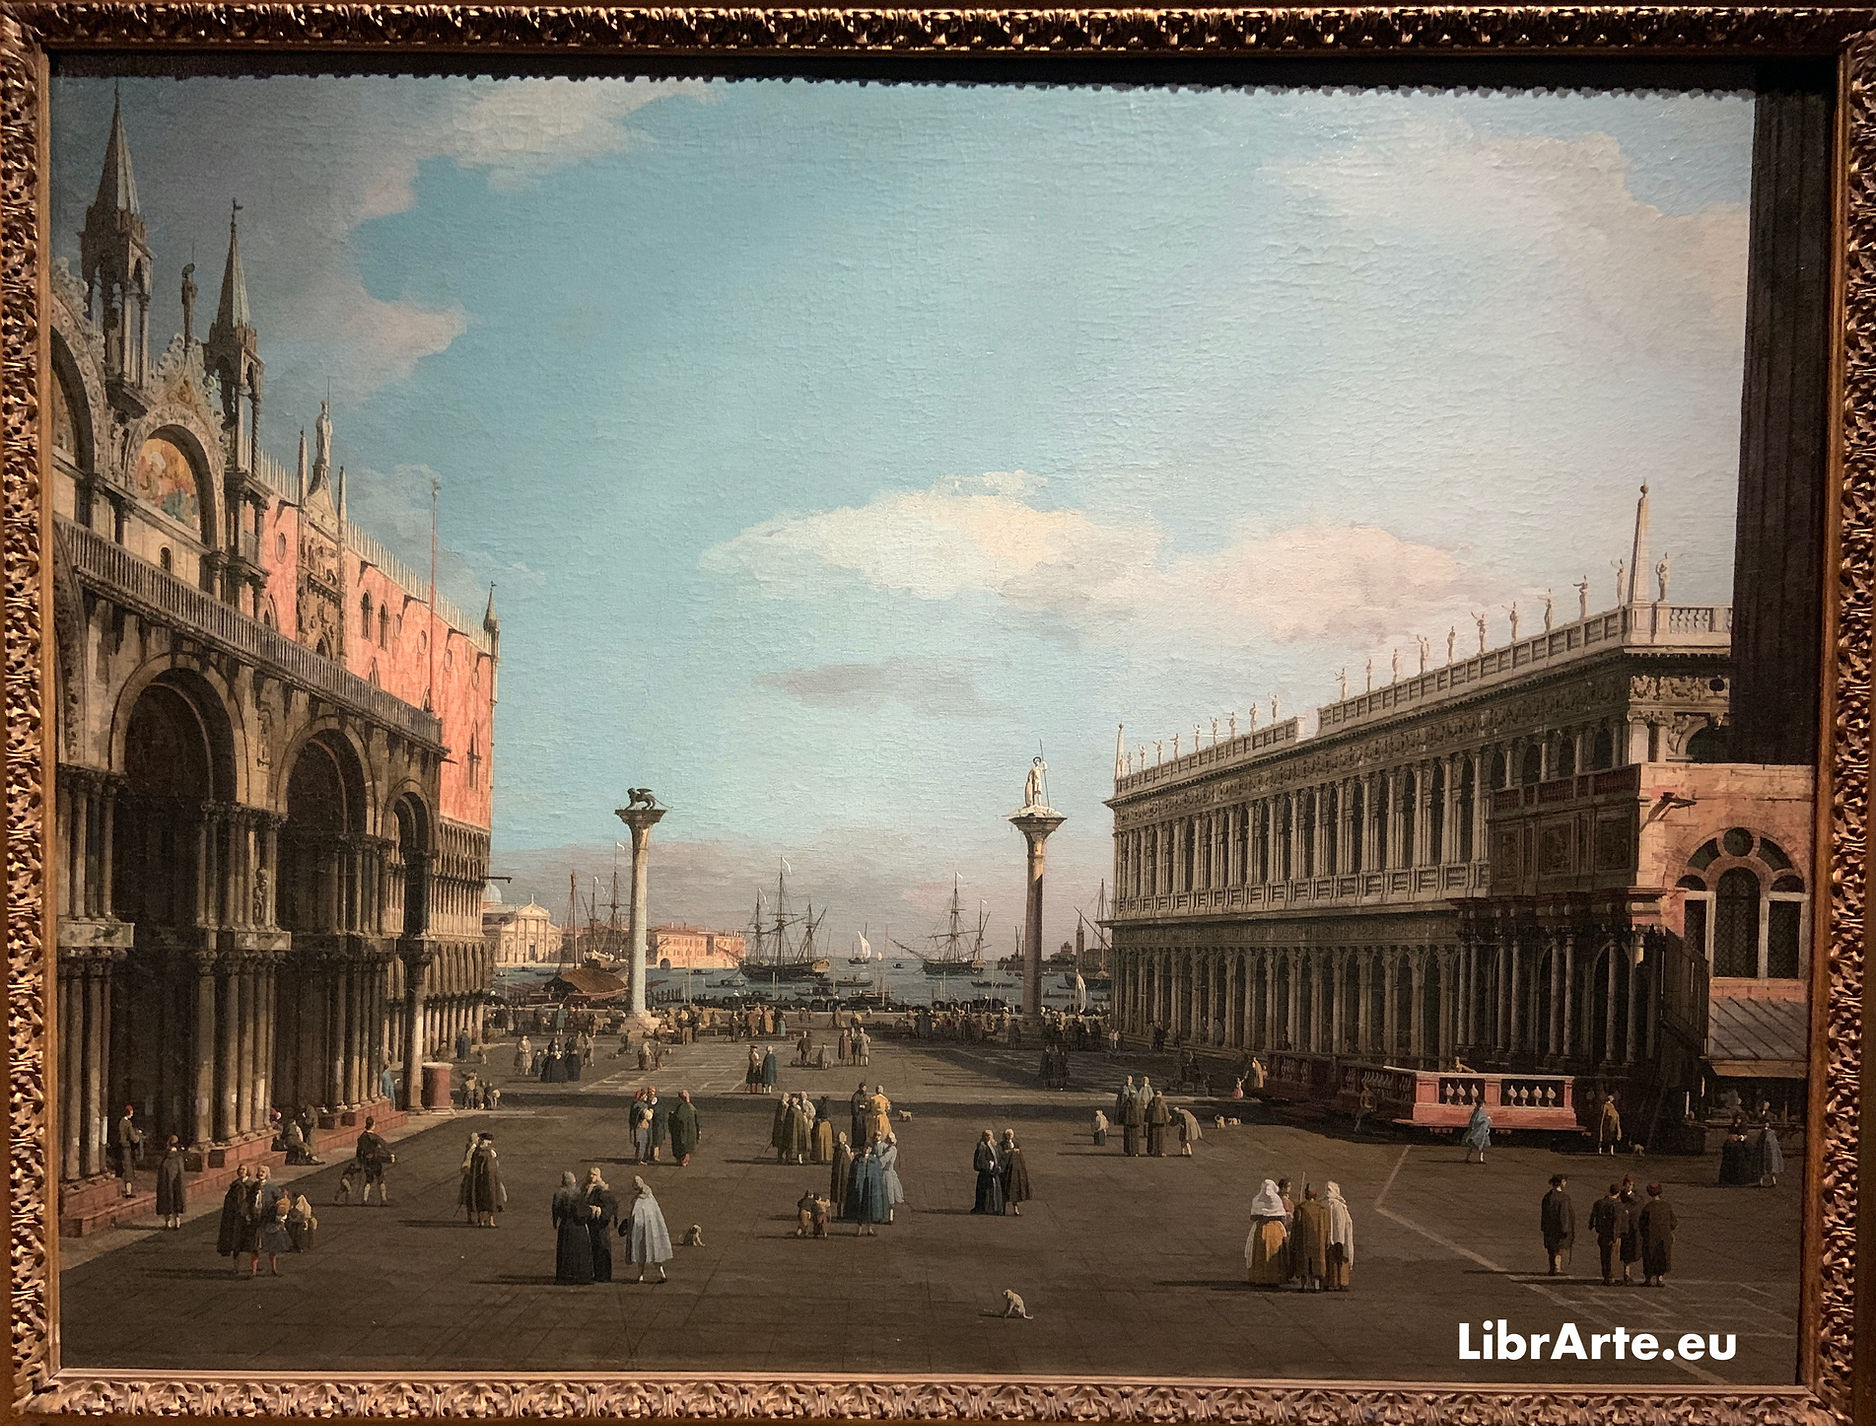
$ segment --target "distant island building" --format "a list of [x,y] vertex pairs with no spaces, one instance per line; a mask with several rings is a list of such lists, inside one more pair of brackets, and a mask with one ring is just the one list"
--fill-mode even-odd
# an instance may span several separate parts
[[481,900],[488,869],[499,628],[492,597],[480,620],[455,609],[348,517],[345,472],[332,463],[332,414],[324,403],[292,469],[269,457],[260,317],[251,307],[233,209],[218,300],[205,332],[197,327],[193,263],[180,268],[181,331],[153,358],[148,319],[157,272],[120,112],[113,114],[100,178],[79,239],[79,277],[61,260],[48,272],[46,418],[51,586],[49,637],[57,874],[57,1170],[63,1231],[87,1232],[124,1212],[110,1170],[111,1128],[128,1103],[152,1145],[176,1134],[197,1164],[224,1165],[270,1151],[270,1111],[313,1107],[338,1122],[386,1111],[387,1068],[404,1067],[407,1095],[427,1048],[478,1032],[493,961],[481,930]]
[[484,940],[488,945],[494,967],[558,963],[561,957],[563,942],[562,928],[553,924],[551,912],[531,900],[525,906],[509,908],[498,901],[484,901],[482,922]]
[[730,970],[741,966],[745,954],[746,942],[743,933],[712,931],[689,925],[662,925],[649,928],[647,964],[663,969]]
[[1751,754],[1736,737],[1732,607],[1669,603],[1665,560],[1648,579],[1645,487],[1632,562],[1614,607],[1591,614],[1586,581],[1575,620],[1552,622],[1490,648],[1480,619],[1477,652],[1432,665],[1423,642],[1417,668],[1320,707],[1315,737],[1303,738],[1297,717],[1201,737],[1172,757],[1118,749],[1114,792],[1114,1009],[1125,1036],[1192,1047],[1225,1073],[1260,1055],[1275,1093],[1353,1108],[1366,1090],[1380,1118],[1452,1126],[1485,1101],[1501,1126],[1569,1127],[1604,1095],[1615,1095],[1634,1139],[1665,1144],[1693,1119],[1740,1104],[1798,1113],[1804,1104],[1814,903],[1814,769]]

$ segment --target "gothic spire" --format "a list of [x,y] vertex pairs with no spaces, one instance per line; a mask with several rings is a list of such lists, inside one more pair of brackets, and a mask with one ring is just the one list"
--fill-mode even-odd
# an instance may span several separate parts
[[491,582],[483,624],[485,631],[492,633],[499,631],[500,625],[496,610],[494,594],[495,585]]
[[241,205],[235,201],[231,206],[229,246],[214,326],[214,330],[225,330],[230,333],[252,328],[247,292],[238,243],[237,218]]
[[101,176],[93,208],[103,216],[121,212],[136,216],[141,215],[128,143],[121,113],[121,97],[114,97],[114,107]]

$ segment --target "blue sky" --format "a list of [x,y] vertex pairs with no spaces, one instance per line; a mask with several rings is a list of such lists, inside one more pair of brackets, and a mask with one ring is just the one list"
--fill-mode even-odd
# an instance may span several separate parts
[[[176,330],[178,270],[193,249],[205,301],[217,289],[231,197],[244,203],[242,245],[269,380],[263,438],[284,459],[330,380],[355,517],[420,561],[428,471],[441,473],[449,591],[468,608],[492,579],[505,626],[496,756],[496,857],[552,893],[563,847],[609,848],[622,789],[649,784],[670,804],[674,908],[718,920],[745,903],[748,870],[783,854],[846,898],[835,920],[924,915],[957,868],[1012,922],[1021,843],[1004,821],[1038,744],[1067,824],[1051,848],[1063,899],[1086,901],[1104,868],[1115,724],[1138,746],[1279,695],[1287,713],[1332,699],[1337,668],[1415,666],[1414,637],[1476,645],[1468,615],[1487,611],[1499,642],[1514,599],[1531,628],[1547,588],[1571,618],[1580,576],[1607,605],[1641,479],[1654,487],[1656,546],[1672,552],[1676,599],[1729,598],[1751,125],[1749,98],[898,86],[827,81],[127,80],[122,99],[160,277],[154,330]],[[73,257],[111,112],[109,81],[59,80],[53,95],[54,248]]]

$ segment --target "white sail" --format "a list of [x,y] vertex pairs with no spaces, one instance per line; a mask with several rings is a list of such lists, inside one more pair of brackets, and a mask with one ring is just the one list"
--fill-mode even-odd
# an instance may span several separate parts
[[1076,970],[1074,981],[1074,1007],[1077,1013],[1085,1012],[1088,1007],[1088,991],[1084,980],[1079,970]]
[[856,948],[855,959],[861,962],[869,962],[873,957],[873,952],[870,943],[862,932],[856,935]]

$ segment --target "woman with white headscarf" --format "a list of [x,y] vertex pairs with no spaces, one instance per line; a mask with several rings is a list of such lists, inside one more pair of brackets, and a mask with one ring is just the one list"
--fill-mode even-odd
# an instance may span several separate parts
[[1244,1250],[1248,1281],[1254,1285],[1270,1288],[1280,1288],[1288,1278],[1287,1246],[1290,1217],[1284,1206],[1275,1181],[1267,1178],[1251,1204],[1251,1223]]
[[1345,1292],[1350,1286],[1355,1247],[1355,1237],[1351,1215],[1337,1183],[1330,1181],[1325,1186],[1323,1202],[1328,1211],[1328,1270],[1325,1281],[1327,1288]]
[[627,1215],[622,1216],[618,1226],[619,1235],[628,1240],[627,1260],[639,1266],[637,1281],[644,1281],[644,1268],[649,1263],[658,1268],[657,1283],[667,1281],[664,1265],[673,1257],[673,1248],[664,1217],[651,1189],[642,1177],[634,1177],[636,1196]]

